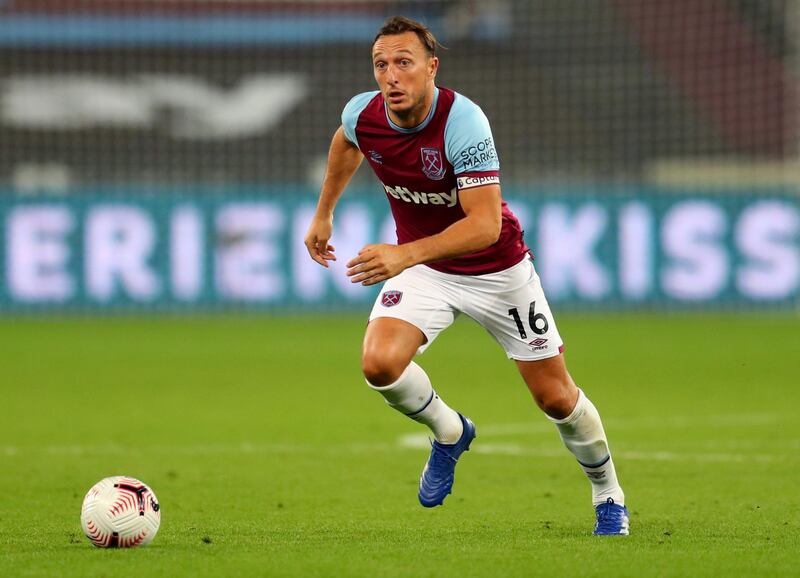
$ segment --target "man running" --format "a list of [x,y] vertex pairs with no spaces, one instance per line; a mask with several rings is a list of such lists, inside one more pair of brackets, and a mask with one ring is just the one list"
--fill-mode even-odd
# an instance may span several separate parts
[[591,483],[596,516],[595,535],[628,535],[629,518],[599,414],[585,394],[577,388],[564,365],[563,345],[517,220],[501,197],[499,163],[488,120],[476,103],[449,89],[434,85],[439,64],[436,39],[423,24],[403,17],[392,17],[379,29],[372,46],[373,71],[379,90],[357,95],[344,107],[341,127],[334,133],[317,209],[304,241],[312,259],[324,266],[336,258],[331,240],[334,209],[344,189],[365,157],[383,186],[396,223],[398,243],[366,245],[347,265],[352,282],[367,286],[386,282],[371,312],[363,344],[362,367],[367,381],[394,409],[429,427],[436,438],[419,483],[419,500],[425,508],[440,505],[452,489],[456,462],[477,435],[473,422],[448,406],[435,392],[425,371],[413,360],[462,312],[486,328],[515,362],[534,399],[558,429],[566,447],[574,454]]

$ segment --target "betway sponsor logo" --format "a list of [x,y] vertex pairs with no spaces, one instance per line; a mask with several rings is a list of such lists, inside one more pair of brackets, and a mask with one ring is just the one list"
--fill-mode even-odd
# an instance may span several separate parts
[[419,204],[444,205],[448,207],[454,207],[458,201],[457,189],[453,188],[450,192],[430,193],[411,191],[408,188],[399,186],[395,187],[384,185],[385,192],[396,199],[401,200],[405,202]]
[[467,189],[475,187],[493,184],[499,184],[500,182],[499,176],[466,176],[466,177],[457,177],[457,186],[459,190]]

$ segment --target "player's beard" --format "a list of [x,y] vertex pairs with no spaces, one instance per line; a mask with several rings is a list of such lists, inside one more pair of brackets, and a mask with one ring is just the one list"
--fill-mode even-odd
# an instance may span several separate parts
[[[404,124],[409,123],[416,113],[424,113],[425,102],[427,94],[423,93],[419,98],[406,108],[402,110],[396,110],[389,107],[393,114]],[[425,115],[423,114],[422,116],[416,124],[423,122]]]

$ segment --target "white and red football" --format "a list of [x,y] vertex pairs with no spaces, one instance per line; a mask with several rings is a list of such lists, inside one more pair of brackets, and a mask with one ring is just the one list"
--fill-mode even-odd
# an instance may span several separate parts
[[86,495],[81,509],[81,525],[86,536],[95,546],[106,548],[122,548],[142,546],[151,542],[159,529],[161,518],[160,505],[153,491],[145,484],[137,479],[124,476],[116,476],[103,479],[93,486]]

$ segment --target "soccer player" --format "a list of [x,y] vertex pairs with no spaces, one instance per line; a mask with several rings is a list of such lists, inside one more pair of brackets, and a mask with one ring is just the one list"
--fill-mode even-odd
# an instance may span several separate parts
[[368,384],[396,410],[431,428],[435,439],[419,483],[419,500],[424,507],[439,506],[452,490],[456,462],[477,435],[472,421],[449,407],[435,391],[425,371],[412,360],[463,312],[488,330],[516,364],[536,403],[548,416],[590,480],[596,515],[595,535],[628,534],[628,514],[598,411],[568,374],[562,354],[564,347],[517,220],[501,197],[498,157],[487,118],[477,105],[464,96],[434,83],[440,60],[436,56],[437,40],[423,24],[403,17],[391,17],[378,32],[372,44],[373,71],[379,90],[356,95],[344,108],[341,126],[333,136],[318,205],[304,241],[312,259],[324,267],[336,257],[331,243],[334,207],[364,157],[383,185],[397,228],[398,243],[366,245],[346,266],[352,282],[367,286],[386,282],[372,310],[363,343],[362,368]]

